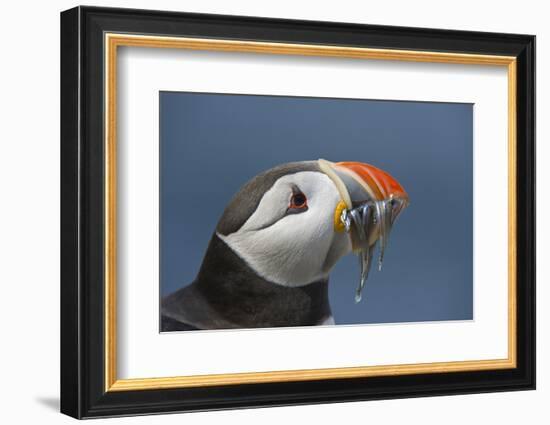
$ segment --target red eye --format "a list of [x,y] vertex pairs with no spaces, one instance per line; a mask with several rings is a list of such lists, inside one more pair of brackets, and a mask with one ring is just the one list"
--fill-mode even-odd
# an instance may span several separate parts
[[307,200],[306,196],[302,193],[296,193],[292,195],[290,202],[289,209],[303,209],[307,208]]

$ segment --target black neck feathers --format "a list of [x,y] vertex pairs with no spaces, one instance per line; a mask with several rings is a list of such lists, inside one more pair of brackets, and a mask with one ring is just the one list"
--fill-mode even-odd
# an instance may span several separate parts
[[323,320],[331,316],[331,312],[328,297],[328,280],[319,281],[300,287],[286,287],[270,282],[259,276],[230,248],[218,236],[213,235],[197,277],[193,284],[180,290],[169,296],[163,302],[163,314],[202,329],[275,327],[286,326],[304,326],[320,324]]

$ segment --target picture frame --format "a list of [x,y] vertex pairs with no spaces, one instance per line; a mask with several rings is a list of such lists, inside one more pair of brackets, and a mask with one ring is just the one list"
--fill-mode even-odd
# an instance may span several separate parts
[[[535,389],[535,37],[528,35],[489,33],[197,14],[81,6],[61,12],[61,412],[76,418],[84,418],[268,406]],[[416,63],[498,67],[506,72],[507,90],[507,183],[498,185],[507,196],[507,208],[499,213],[505,217],[508,231],[507,240],[506,324],[507,357],[502,358],[366,366],[303,368],[249,372],[119,378],[121,357],[116,354],[121,331],[117,325],[117,309],[121,294],[117,292],[117,224],[117,205],[122,187],[117,186],[117,165],[121,159],[117,150],[117,123],[122,114],[116,89],[121,86],[117,55],[121,47],[224,52],[230,55],[256,54],[277,56],[388,61],[398,64]]]

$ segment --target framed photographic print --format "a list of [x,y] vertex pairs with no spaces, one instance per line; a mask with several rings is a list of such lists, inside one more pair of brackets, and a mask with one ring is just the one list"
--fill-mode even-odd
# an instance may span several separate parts
[[87,7],[78,7],[61,13],[61,161],[62,165],[61,412],[79,418],[529,389],[535,388],[534,87],[535,36]]

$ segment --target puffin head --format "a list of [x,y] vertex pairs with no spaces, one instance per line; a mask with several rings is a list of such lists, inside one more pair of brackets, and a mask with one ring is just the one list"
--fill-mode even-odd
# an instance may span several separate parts
[[327,278],[330,271],[340,258],[352,252],[368,252],[369,262],[375,244],[380,241],[381,253],[386,244],[388,232],[395,219],[408,203],[408,196],[400,184],[387,173],[371,165],[358,162],[333,162],[318,160],[284,164],[261,173],[244,185],[227,206],[216,228],[216,234],[222,240],[261,277],[272,283],[288,287],[299,287]]

